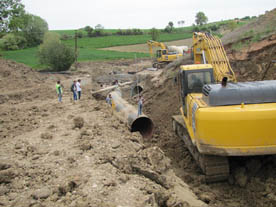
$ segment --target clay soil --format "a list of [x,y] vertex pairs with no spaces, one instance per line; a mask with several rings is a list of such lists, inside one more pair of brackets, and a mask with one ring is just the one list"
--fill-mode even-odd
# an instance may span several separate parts
[[[127,68],[134,70],[138,67],[143,67],[144,62],[135,63],[131,61],[98,62],[78,64],[78,71],[65,74],[38,73],[23,65],[0,59],[1,94],[0,101],[0,206],[37,207],[55,206],[86,207],[144,207],[171,206],[169,207],[206,206],[192,191],[187,184],[176,175],[171,164],[171,161],[157,145],[152,144],[148,145],[139,133],[130,133],[126,125],[113,114],[111,108],[102,100],[95,100],[91,95],[91,90],[95,90],[99,85],[95,80],[98,76],[107,75],[112,71],[123,71]],[[73,103],[70,88],[73,79],[82,78],[83,94],[81,99]],[[64,87],[64,94],[62,103],[58,102],[55,90],[55,82],[60,79]],[[150,64],[149,60],[146,64]]]

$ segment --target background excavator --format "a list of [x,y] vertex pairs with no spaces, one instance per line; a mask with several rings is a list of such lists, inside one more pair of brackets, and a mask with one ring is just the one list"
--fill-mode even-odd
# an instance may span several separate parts
[[[149,52],[152,58],[154,58],[153,61],[153,68],[162,68],[166,65],[175,60],[181,57],[182,57],[184,52],[188,51],[188,47],[186,46],[167,46],[163,43],[151,40],[147,41],[147,43],[149,48]],[[154,47],[160,47],[161,49],[156,50],[156,57],[154,57],[153,48]]]
[[172,117],[173,128],[177,135],[183,139],[187,147],[205,175],[206,182],[212,182],[221,181],[227,179],[229,175],[229,169],[228,156],[250,156],[276,154],[276,81],[237,82],[235,75],[230,65],[220,39],[209,34],[201,33],[194,33],[193,38],[193,57],[196,64],[190,65],[181,65],[178,75],[178,82],[181,106],[180,110],[181,114]]

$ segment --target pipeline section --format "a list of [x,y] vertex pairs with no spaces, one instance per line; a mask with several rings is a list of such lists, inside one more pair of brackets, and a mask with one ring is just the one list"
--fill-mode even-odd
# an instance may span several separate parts
[[115,109],[118,114],[119,118],[123,121],[126,122],[131,132],[134,132],[139,131],[142,136],[146,138],[148,138],[152,136],[153,132],[153,127],[154,127],[153,123],[151,119],[145,115],[142,115],[138,116],[138,111],[135,107],[131,105],[125,100],[122,97],[121,91],[117,88],[116,90],[110,93],[112,97],[112,100],[115,106]]

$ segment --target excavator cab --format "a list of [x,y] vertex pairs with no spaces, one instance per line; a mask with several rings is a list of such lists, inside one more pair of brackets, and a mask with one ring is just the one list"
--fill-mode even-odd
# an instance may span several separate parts
[[158,58],[162,58],[163,55],[167,55],[167,53],[168,53],[166,49],[161,49],[163,50],[157,50],[156,53],[156,57]]
[[212,66],[209,64],[199,64],[195,65],[185,65],[181,66],[181,69],[178,76],[180,87],[181,100],[184,111],[185,116],[186,114],[186,108],[188,107],[185,107],[186,103],[186,98],[188,94],[195,93],[202,93],[202,87],[206,84],[208,84],[215,83],[214,79],[213,70]]

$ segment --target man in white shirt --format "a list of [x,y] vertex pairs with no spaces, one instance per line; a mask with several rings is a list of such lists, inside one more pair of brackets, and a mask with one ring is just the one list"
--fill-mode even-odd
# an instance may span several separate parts
[[81,97],[81,83],[80,85],[81,81],[79,78],[76,84],[78,96],[78,99],[82,98]]

